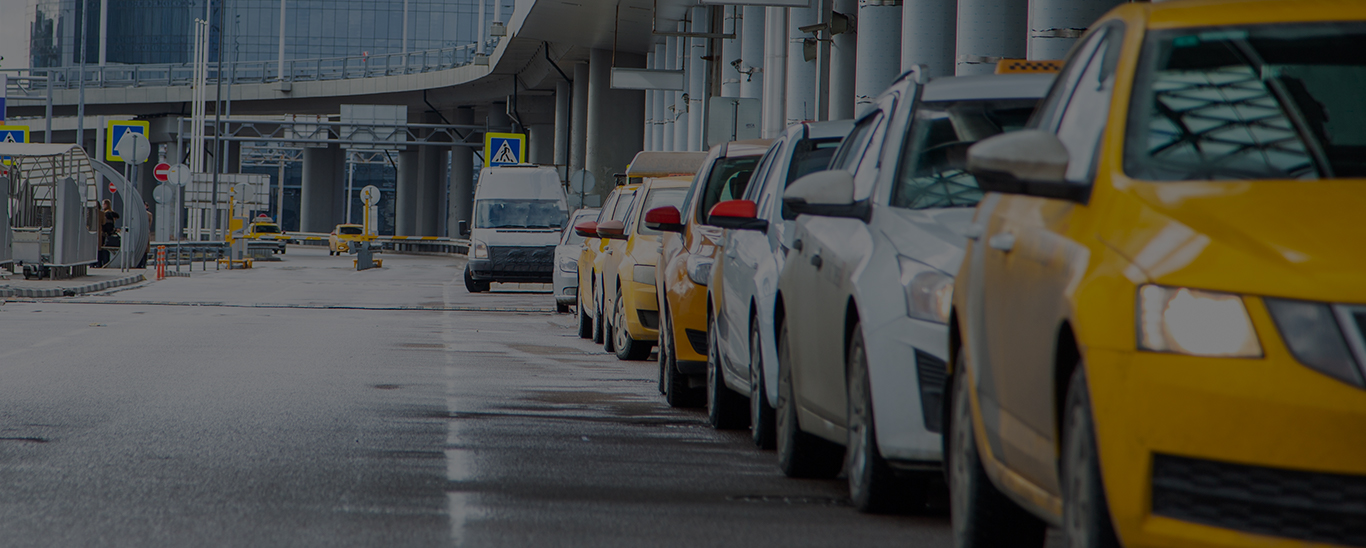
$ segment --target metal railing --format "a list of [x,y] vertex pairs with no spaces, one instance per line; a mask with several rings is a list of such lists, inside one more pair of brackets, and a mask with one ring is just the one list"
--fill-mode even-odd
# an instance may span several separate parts
[[[326,58],[285,60],[283,68],[276,60],[225,62],[220,72],[217,63],[209,63],[208,84],[216,84],[221,78],[225,84],[256,84],[356,79],[427,73],[474,64],[477,44],[472,44],[415,52]],[[189,86],[193,84],[194,68],[191,63],[88,66],[84,69],[86,88],[108,88]],[[73,66],[0,70],[13,76],[10,80],[10,97],[39,97],[46,93],[45,81],[26,77],[50,77],[53,89],[77,89],[82,68]]]

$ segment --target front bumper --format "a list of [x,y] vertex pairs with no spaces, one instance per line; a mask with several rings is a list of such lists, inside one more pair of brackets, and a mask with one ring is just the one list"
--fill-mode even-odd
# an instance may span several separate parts
[[1104,482],[1116,528],[1124,544],[1131,547],[1164,546],[1306,546],[1305,541],[1334,545],[1366,546],[1366,392],[1307,369],[1290,357],[1268,322],[1258,326],[1266,354],[1263,359],[1215,359],[1156,353],[1090,350],[1085,357]]
[[543,269],[533,265],[517,267],[496,267],[494,262],[487,259],[469,259],[468,264],[472,278],[477,281],[501,282],[542,283],[554,283],[554,274],[551,269],[551,265],[548,261]]
[[557,269],[554,275],[554,287],[553,289],[557,305],[573,305],[577,304],[578,278],[577,272],[567,272]]
[[874,412],[878,445],[884,457],[889,459],[920,462],[936,462],[942,460],[942,400],[947,373],[945,349],[948,338],[948,326],[902,316],[880,326],[872,327],[864,332],[870,380],[873,392]]
[[640,283],[630,280],[622,280],[622,309],[626,318],[625,327],[633,340],[651,342],[658,340],[658,301],[654,285]]

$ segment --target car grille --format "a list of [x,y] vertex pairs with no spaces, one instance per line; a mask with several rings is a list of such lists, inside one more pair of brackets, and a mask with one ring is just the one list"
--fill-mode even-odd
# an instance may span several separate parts
[[942,360],[932,355],[916,350],[915,356],[919,385],[923,419],[925,428],[931,432],[940,433],[942,428],[943,394],[947,376],[946,363]]
[[554,262],[554,246],[536,247],[510,246],[506,247],[489,247],[490,268],[492,272],[538,273],[552,274]]
[[704,356],[708,355],[708,337],[706,331],[702,331],[685,328],[685,334],[691,346],[696,353]]
[[1242,465],[1157,454],[1153,456],[1153,514],[1245,532],[1309,541],[1366,547],[1366,476],[1320,473]]

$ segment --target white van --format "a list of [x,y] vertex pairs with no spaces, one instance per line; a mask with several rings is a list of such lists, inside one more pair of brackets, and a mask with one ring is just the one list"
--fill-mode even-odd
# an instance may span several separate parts
[[459,232],[470,239],[469,259],[464,275],[465,286],[472,293],[487,291],[492,282],[515,282],[552,283],[554,270],[554,251],[568,216],[565,194],[557,173],[553,168],[533,165],[486,167],[481,171],[475,195],[472,228],[460,220]]

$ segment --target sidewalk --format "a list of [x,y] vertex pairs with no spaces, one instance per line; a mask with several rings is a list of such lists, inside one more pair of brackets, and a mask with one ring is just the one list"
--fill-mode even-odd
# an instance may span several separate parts
[[81,295],[133,284],[147,280],[143,270],[135,269],[127,271],[116,269],[91,269],[87,276],[61,280],[24,280],[22,273],[16,273],[8,280],[0,280],[0,298],[13,297],[39,298]]

